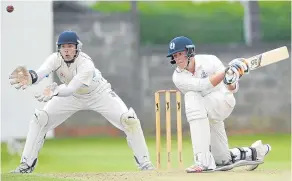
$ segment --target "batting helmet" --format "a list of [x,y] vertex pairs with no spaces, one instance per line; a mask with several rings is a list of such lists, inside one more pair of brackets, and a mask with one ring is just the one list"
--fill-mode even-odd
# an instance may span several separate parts
[[195,46],[192,41],[192,40],[188,38],[183,36],[179,36],[171,40],[171,42],[169,44],[168,54],[167,57],[171,57],[171,64],[175,64],[175,62],[173,58],[173,54],[177,53],[178,52],[186,51],[188,59],[191,57],[193,57],[195,52]]
[[80,40],[79,39],[78,34],[77,36],[76,32],[70,31],[66,31],[62,32],[59,36],[56,45],[57,43],[58,50],[60,47],[60,45],[65,44],[75,44],[76,46],[77,51],[80,51],[82,46],[82,44]]

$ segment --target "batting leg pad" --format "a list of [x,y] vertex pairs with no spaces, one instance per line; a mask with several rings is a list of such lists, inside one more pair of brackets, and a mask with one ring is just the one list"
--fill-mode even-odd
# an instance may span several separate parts
[[127,136],[127,141],[129,146],[132,150],[135,158],[135,160],[139,166],[144,164],[147,162],[151,163],[150,162],[149,152],[147,146],[142,128],[141,127],[140,121],[137,116],[133,108],[130,108],[128,112],[124,113],[121,117],[121,122],[123,126],[124,131]]
[[46,112],[42,110],[38,110],[36,109],[32,119],[30,123],[29,130],[26,139],[26,141],[22,155],[21,162],[25,163],[29,166],[34,166],[36,163],[36,159],[37,161],[38,154],[44,143],[46,134],[47,132],[46,126],[48,123],[48,116]]
[[225,171],[230,170],[236,167],[246,166],[253,165],[258,165],[264,162],[260,161],[258,161],[257,158],[257,153],[255,149],[256,148],[250,147],[236,147],[238,148],[234,148],[230,149],[231,159],[231,160],[224,165],[225,164],[217,164],[217,169],[216,167],[215,171]]
[[209,169],[214,169],[216,166],[214,158],[210,151],[210,131],[209,122],[207,118],[203,119],[189,122],[190,124],[191,137],[195,163]]
[[234,164],[237,161],[242,160],[253,161],[257,159],[257,152],[255,148],[251,147],[236,147],[238,148],[234,148],[230,149],[230,150],[232,161]]
[[256,166],[263,163],[263,161],[255,160],[256,161],[240,160],[238,161],[237,161],[228,165],[223,166],[219,166],[215,169],[212,171],[227,171],[232,169],[236,167],[247,166]]
[[193,92],[189,92],[185,94],[185,102],[186,116],[190,126],[191,137],[195,164],[201,165],[205,168],[209,169],[213,169],[216,167],[214,158],[210,151],[210,129],[209,120],[207,116],[207,112],[204,103],[202,95],[199,93]]

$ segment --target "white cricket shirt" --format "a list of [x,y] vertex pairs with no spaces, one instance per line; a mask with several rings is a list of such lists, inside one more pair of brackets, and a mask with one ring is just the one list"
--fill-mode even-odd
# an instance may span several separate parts
[[222,62],[216,56],[212,55],[200,54],[202,55],[195,55],[195,70],[194,74],[186,70],[182,70],[177,67],[173,74],[173,81],[176,87],[184,94],[189,91],[192,91],[199,92],[204,96],[212,92],[216,91],[220,91],[224,93],[229,92],[230,92],[226,87],[223,82],[223,81],[216,86],[214,87],[211,83],[209,79],[209,76],[217,72],[226,70]]

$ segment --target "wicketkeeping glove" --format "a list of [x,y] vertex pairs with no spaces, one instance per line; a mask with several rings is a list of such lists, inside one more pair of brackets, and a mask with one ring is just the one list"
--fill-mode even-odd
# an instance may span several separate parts
[[18,66],[11,74],[9,77],[11,85],[15,85],[13,86],[17,89],[21,89],[19,88],[25,89],[29,86],[36,82],[38,78],[36,72],[32,70],[28,70],[23,66]]
[[35,95],[35,97],[38,101],[42,102],[46,102],[52,99],[52,97],[58,95],[58,87],[57,83],[54,82],[54,83],[45,88],[43,92]]

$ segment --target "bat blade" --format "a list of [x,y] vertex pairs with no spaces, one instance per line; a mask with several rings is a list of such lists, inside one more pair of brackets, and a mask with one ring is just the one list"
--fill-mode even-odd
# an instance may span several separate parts
[[288,50],[286,46],[284,46],[282,47],[268,51],[263,53],[246,59],[248,64],[250,68],[250,70],[254,70],[264,66],[272,64],[286,59],[289,58],[289,54]]

